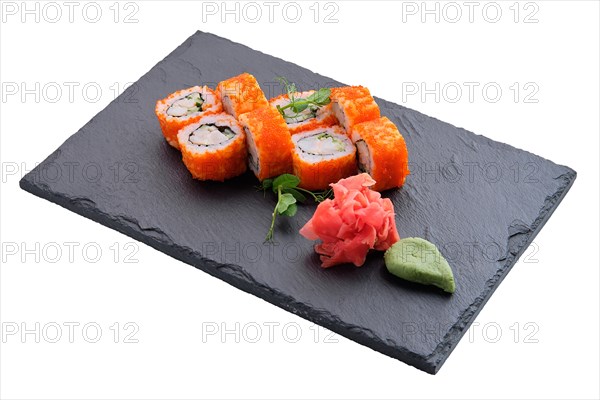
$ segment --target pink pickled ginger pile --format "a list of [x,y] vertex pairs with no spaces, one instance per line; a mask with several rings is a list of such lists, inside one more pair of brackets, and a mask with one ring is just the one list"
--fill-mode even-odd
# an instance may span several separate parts
[[315,246],[315,250],[319,254],[324,268],[344,263],[352,263],[356,266],[363,266],[369,249],[385,250],[400,239],[395,224],[393,204],[388,198],[381,198],[381,194],[368,188],[376,182],[367,174],[363,173],[339,181],[331,185],[334,193],[334,199],[327,199],[319,204],[313,216],[300,231],[301,235],[310,240],[320,239],[322,243]]

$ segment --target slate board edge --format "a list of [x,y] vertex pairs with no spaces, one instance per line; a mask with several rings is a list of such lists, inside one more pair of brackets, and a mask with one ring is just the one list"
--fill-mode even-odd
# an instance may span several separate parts
[[257,282],[249,275],[243,272],[238,265],[230,264],[221,264],[206,258],[191,249],[164,240],[167,236],[160,233],[156,236],[147,236],[141,228],[135,222],[112,217],[93,207],[93,200],[82,198],[74,199],[54,192],[45,185],[33,182],[26,176],[20,180],[20,188],[32,194],[45,199],[66,209],[126,235],[168,255],[178,260],[189,264],[246,292],[257,296],[268,302],[331,330],[350,339],[429,373],[434,373],[435,365],[431,364],[423,357],[407,350],[389,346],[385,344],[376,337],[367,335],[368,328],[345,324],[326,311],[313,309],[304,305],[291,297]]
[[[61,206],[80,215],[125,234],[181,261],[187,263],[244,291],[255,295],[270,303],[275,305],[386,355],[390,356],[431,374],[436,374],[487,301],[521,255],[525,251],[565,196],[576,178],[575,171],[565,174],[563,179],[565,183],[557,192],[546,201],[544,208],[536,220],[534,229],[527,234],[522,234],[525,240],[514,250],[514,255],[509,256],[506,263],[488,283],[484,292],[471,304],[433,352],[425,358],[399,346],[387,344],[377,337],[369,334],[369,330],[363,327],[345,324],[326,311],[313,309],[294,299],[257,282],[250,276],[244,273],[239,266],[232,264],[221,264],[206,258],[190,249],[180,246],[168,241],[168,237],[161,232],[154,236],[149,236],[133,221],[128,221],[122,218],[113,218],[93,207],[94,203],[91,199],[75,199],[53,192],[45,185],[31,181],[31,173],[20,180],[20,187],[24,190]],[[54,159],[59,154],[58,150],[46,160]]]
[[[555,194],[547,198],[538,217],[527,234],[517,233],[524,236],[520,246],[514,248],[508,245],[509,253],[505,265],[487,282],[486,289],[463,313],[456,324],[451,327],[435,350],[426,357],[414,353],[396,344],[390,345],[374,335],[369,335],[369,330],[363,327],[345,324],[326,311],[312,309],[284,294],[258,283],[249,275],[243,272],[239,266],[231,264],[221,264],[206,258],[190,249],[174,244],[164,233],[157,229],[142,229],[135,221],[131,221],[122,216],[116,219],[94,208],[94,201],[86,198],[73,199],[68,196],[53,192],[48,186],[34,181],[37,170],[60,155],[60,147],[24,177],[20,180],[20,187],[24,190],[101,224],[107,226],[208,273],[244,291],[255,295],[273,304],[384,354],[397,359],[431,374],[437,373],[471,323],[520,256],[525,251],[567,193],[576,178],[576,172],[566,166],[567,172],[556,178],[565,181]],[[160,65],[162,61],[190,46],[196,35],[205,34],[230,42],[238,46],[250,47],[213,34],[197,31],[153,67]],[[382,99],[386,106],[394,105],[404,109],[410,109]],[[120,97],[126,95],[125,91],[112,102],[118,102]],[[475,134],[463,128],[456,128],[471,134]],[[501,143],[516,150],[525,151],[506,144]],[[148,235],[148,231],[154,231],[153,237]],[[478,135],[494,142],[499,143],[482,135]],[[147,76],[149,72],[141,76],[140,80]],[[262,54],[267,54],[257,50],[251,49]]]
[[[510,236],[507,251],[506,263],[501,267],[493,277],[486,282],[486,289],[463,313],[455,325],[453,325],[438,346],[427,358],[435,366],[433,374],[437,373],[484,306],[521,256],[530,245],[558,207],[575,181],[578,173],[568,167],[562,166],[568,171],[554,179],[560,179],[564,182],[553,195],[547,197],[539,215],[533,223],[529,232],[525,233],[517,233]],[[518,236],[520,240],[512,240],[512,246],[510,241]]]

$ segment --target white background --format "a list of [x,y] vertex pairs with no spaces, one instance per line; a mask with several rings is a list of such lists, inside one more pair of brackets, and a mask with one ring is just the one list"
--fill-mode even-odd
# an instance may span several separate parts
[[[575,2],[538,1],[530,5],[499,2],[501,19],[493,24],[494,10],[479,3],[470,22],[467,5],[457,2],[463,18],[452,24],[456,10],[439,3],[439,23],[432,14],[421,21],[422,2],[337,2],[336,23],[324,23],[324,4],[316,24],[310,2],[301,2],[302,16],[297,24],[285,21],[280,3],[270,24],[264,3],[262,21],[236,23],[232,14],[222,23],[220,14],[204,15],[201,2],[136,1],[134,6],[117,5],[120,13],[115,24],[113,2],[101,2],[102,16],[97,24],[84,20],[81,2],[69,23],[68,8],[58,1],[63,18],[52,24],[56,12],[39,3],[40,21],[31,15],[4,13],[1,29],[1,157],[2,161],[1,230],[3,253],[1,272],[1,317],[4,329],[40,326],[48,329],[37,344],[34,335],[2,335],[0,389],[2,398],[117,398],[286,397],[527,398],[599,398],[598,150],[599,124],[599,4],[593,1]],[[322,328],[316,344],[312,324],[139,243],[126,248],[133,240],[18,189],[18,179],[115,98],[111,89],[137,79],[198,29],[211,32],[347,83],[367,85],[373,94],[571,167],[579,173],[576,183],[528,251],[529,262],[519,261],[476,320],[479,325],[464,337],[436,377],[429,375],[334,334],[330,344]],[[455,94],[419,96],[406,94],[406,82],[427,85],[474,82],[480,85],[470,102],[466,88],[459,102],[452,102]],[[235,335],[202,337],[208,326],[235,328],[236,323],[248,328],[236,344]],[[103,330],[98,343],[88,343],[80,330],[85,323],[97,323]],[[481,86],[491,82],[500,86],[503,94],[495,104],[483,96]],[[81,248],[88,243],[103,250],[99,262],[86,262]],[[126,322],[137,324],[136,343],[125,343]],[[93,82],[103,90],[96,102],[92,90],[86,100],[81,87]],[[58,343],[48,343],[55,334],[52,323],[64,326]],[[41,90],[21,98],[21,83],[34,90],[37,81]],[[301,330],[301,340],[291,344],[295,331],[282,332],[283,325]],[[78,322],[72,344],[64,323]],[[65,242],[79,243],[71,263]],[[52,263],[54,242],[63,250],[62,258]],[[73,99],[69,99],[66,82],[78,82]],[[259,343],[248,343],[256,334],[254,323],[263,328]],[[277,323],[271,344],[268,339],[268,323]],[[510,87],[517,81],[522,89],[516,100]],[[137,23],[124,23],[124,17],[134,10]],[[59,100],[51,89],[57,84],[64,89]],[[118,343],[114,343],[114,322],[120,323]],[[125,255],[137,248],[133,263],[126,262]],[[38,245],[37,255],[23,252]],[[525,100],[532,87],[539,91]]]

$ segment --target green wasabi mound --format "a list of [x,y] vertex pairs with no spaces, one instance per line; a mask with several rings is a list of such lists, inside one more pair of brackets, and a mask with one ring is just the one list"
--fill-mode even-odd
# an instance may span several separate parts
[[441,254],[435,245],[426,240],[419,238],[404,238],[392,245],[385,253],[384,257],[386,266],[389,272],[396,276],[409,281],[427,285],[433,285],[438,287],[449,293],[454,293],[455,289],[455,283],[452,271],[448,263]]

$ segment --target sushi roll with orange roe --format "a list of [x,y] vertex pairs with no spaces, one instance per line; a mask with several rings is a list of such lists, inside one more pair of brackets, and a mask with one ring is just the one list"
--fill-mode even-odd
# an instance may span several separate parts
[[294,145],[293,158],[293,172],[300,180],[300,187],[310,190],[328,190],[329,184],[337,182],[341,179],[356,174],[356,149],[342,128],[337,125],[325,128],[320,128],[292,135],[292,141]]
[[245,130],[248,153],[248,165],[255,175],[260,180],[292,172],[292,150],[293,146],[291,138],[285,122],[278,110],[271,106],[267,106],[241,115],[239,119]]
[[178,131],[187,125],[197,121],[204,115],[214,114],[222,112],[222,105],[215,92],[206,86],[195,86],[190,88],[178,91],[173,93],[164,99],[158,101],[155,108],[155,112],[157,116],[164,136],[168,143],[174,147],[179,148],[177,137]]
[[243,73],[239,75],[220,82],[217,86],[216,93],[223,104],[223,108],[225,112],[237,118],[242,114],[260,108],[267,106],[268,102],[255,77],[248,73]]
[[369,92],[368,88],[360,86],[349,86],[331,89],[331,99],[332,109],[340,124],[348,131],[356,124],[376,119],[380,117],[380,110],[374,99]]
[[358,155],[358,167],[361,172],[367,172],[376,182],[372,189],[381,191],[402,186],[409,172],[407,147],[403,137],[393,122],[386,117],[382,117],[374,120],[354,125],[349,134],[357,149]]
[[[331,104],[321,105],[322,106],[310,105],[300,112],[296,113],[290,108],[285,108],[290,102],[290,98],[288,94],[283,94],[268,101],[273,106],[282,108],[283,116],[289,130],[292,135],[297,133],[306,131],[321,127],[328,127],[337,124],[337,120],[333,112]],[[296,93],[295,92],[294,99],[305,99],[314,94],[314,90]]]
[[182,154],[182,158],[185,165],[195,179],[204,180],[222,181],[240,175],[247,170],[246,161],[247,155],[244,130],[240,124],[231,116],[223,113],[204,116],[194,123],[187,126],[180,130],[177,137]]

